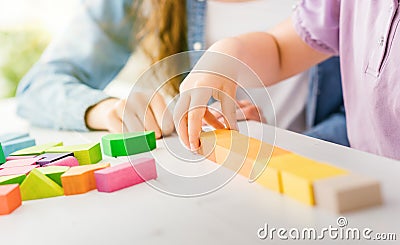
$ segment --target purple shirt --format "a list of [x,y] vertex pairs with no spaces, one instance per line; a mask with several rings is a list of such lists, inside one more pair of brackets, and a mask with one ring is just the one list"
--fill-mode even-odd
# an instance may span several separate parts
[[376,0],[372,1],[358,0],[303,0],[299,4],[293,16],[295,28],[304,41],[317,50],[328,53],[339,54],[341,58],[341,64],[343,87],[343,93],[346,111],[349,142],[353,148],[393,158],[400,159],[400,31],[399,23],[400,17],[399,0]]

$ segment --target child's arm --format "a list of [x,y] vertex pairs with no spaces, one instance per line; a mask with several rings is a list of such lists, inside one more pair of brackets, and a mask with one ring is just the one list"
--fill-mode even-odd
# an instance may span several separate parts
[[[269,32],[262,32],[245,34],[237,37],[222,40],[214,44],[209,50],[233,56],[248,65],[260,78],[265,86],[271,85],[307,69],[316,64],[330,57],[329,54],[319,52],[313,49],[309,46],[299,37],[294,28],[290,19]],[[207,102],[211,96],[215,97],[221,101],[222,111],[226,119],[226,127],[236,130],[235,105],[233,102],[235,97],[237,84],[214,74],[200,73],[190,73],[182,83],[180,92],[181,94],[174,113],[174,119],[177,131],[182,141],[194,151],[199,147],[199,138],[203,118],[214,126],[215,119],[211,113],[206,109]],[[200,60],[199,62],[212,63],[205,60]]]

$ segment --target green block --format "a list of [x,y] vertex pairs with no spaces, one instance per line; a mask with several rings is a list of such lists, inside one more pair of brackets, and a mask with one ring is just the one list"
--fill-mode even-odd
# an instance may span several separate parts
[[90,144],[85,144],[68,146],[64,146],[54,147],[47,150],[46,149],[46,153],[65,153],[72,152],[74,153],[74,157],[78,159],[79,164],[82,165],[94,164],[102,160],[102,156],[101,152],[100,143],[94,143]]
[[0,164],[2,164],[6,162],[6,160],[2,147],[1,142],[0,145]]
[[156,140],[154,131],[146,131],[144,132],[140,132],[120,134],[109,134],[102,137],[102,141],[103,153],[109,156],[115,157],[120,156],[127,156],[150,151],[156,148]]
[[26,175],[24,174],[19,174],[21,175],[16,175],[4,176],[0,177],[0,185],[15,184],[21,184],[24,180],[26,177]]
[[49,167],[45,167],[37,168],[37,170],[51,179],[55,182],[60,186],[62,187],[61,179],[61,175],[69,169],[69,167],[65,166],[47,166]]
[[41,145],[34,146],[17,151],[9,155],[14,156],[18,156],[35,155],[40,155],[44,153],[45,153],[46,150],[56,146],[61,146],[64,144],[61,142],[52,142],[54,143],[50,143]]
[[22,183],[20,187],[21,194],[22,200],[27,201],[25,200],[30,200],[46,198],[64,195],[64,190],[58,184],[35,168],[28,175]]

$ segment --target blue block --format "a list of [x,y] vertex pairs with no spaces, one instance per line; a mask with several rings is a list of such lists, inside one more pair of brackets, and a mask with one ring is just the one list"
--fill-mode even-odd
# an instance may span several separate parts
[[10,141],[26,137],[30,136],[29,135],[29,133],[10,133],[6,134],[0,135],[0,143],[4,144],[5,143],[9,141]]
[[7,157],[12,153],[16,151],[30,147],[36,145],[35,139],[32,138],[28,136],[29,137],[25,137],[13,140],[8,141],[2,144],[5,157]]

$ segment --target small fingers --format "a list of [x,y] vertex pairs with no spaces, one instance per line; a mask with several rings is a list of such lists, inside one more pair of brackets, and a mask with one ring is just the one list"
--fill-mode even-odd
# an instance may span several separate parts
[[193,151],[197,151],[200,146],[200,135],[202,127],[202,120],[206,113],[207,104],[212,94],[212,89],[204,87],[202,88],[198,88],[191,91],[191,98],[190,105],[188,113],[188,133],[190,149]]
[[188,94],[186,93],[182,93],[179,99],[176,104],[173,117],[175,125],[175,127],[179,137],[183,143],[187,148],[190,148],[189,144],[188,129],[188,122],[187,111],[189,110],[190,102],[190,98]]
[[[225,127],[223,123],[217,119],[221,117],[221,114],[217,112],[215,112],[215,114],[207,108],[205,112],[204,119],[206,123],[210,125],[216,129],[223,129]],[[217,113],[217,117],[216,115]]]

